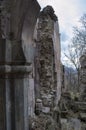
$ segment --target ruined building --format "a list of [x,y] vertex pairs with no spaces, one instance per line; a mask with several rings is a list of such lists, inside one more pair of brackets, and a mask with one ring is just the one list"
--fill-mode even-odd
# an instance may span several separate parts
[[[81,56],[81,86],[83,87],[83,91],[81,91],[80,100],[75,101],[70,97],[69,93],[61,93],[63,84],[62,79],[62,74],[60,56],[61,58],[60,37],[59,30],[58,19],[54,12],[53,8],[50,6],[45,7],[41,12],[40,7],[36,0],[0,0],[0,130],[86,130],[86,118],[85,114],[86,110],[86,98],[82,96],[84,92],[85,96],[85,87],[86,85],[85,81],[86,73],[84,74],[86,66],[85,65],[86,56]],[[64,87],[63,90],[67,90]],[[64,73],[63,75],[65,80]]]
[[81,65],[80,78],[80,82],[81,82],[80,86],[81,85],[80,89],[81,95],[81,99],[79,100],[86,101],[86,51],[81,57],[80,59]]
[[[60,106],[59,104],[60,110],[60,115],[61,129],[64,130],[86,130],[86,52],[81,56],[80,61],[81,66],[80,71],[80,91],[78,94],[77,92],[73,95],[74,94],[70,91],[62,91],[61,93]],[[62,89],[65,90],[65,88]]]
[[50,115],[51,121],[52,123],[55,108],[56,108],[58,103],[60,99],[61,92],[60,65],[60,42],[59,33],[58,20],[54,13],[53,8],[49,6],[45,8],[40,13],[40,7],[36,0],[17,0],[19,1],[11,0],[1,0],[0,3],[0,130],[27,130],[34,129],[32,125],[35,121],[30,125],[31,119],[35,118],[41,114],[46,114]]

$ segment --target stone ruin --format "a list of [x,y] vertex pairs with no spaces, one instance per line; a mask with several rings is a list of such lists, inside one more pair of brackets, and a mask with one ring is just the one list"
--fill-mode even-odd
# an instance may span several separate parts
[[[61,59],[60,37],[59,30],[58,19],[54,12],[53,8],[50,6],[45,7],[40,13],[40,6],[36,0],[17,0],[19,1],[11,0],[0,0],[0,130],[86,130],[86,123],[85,125],[86,118],[85,114],[86,110],[86,106],[85,97],[82,96],[85,91],[85,74],[82,74],[85,69],[85,61],[86,57],[81,57],[81,86],[83,87],[83,91],[81,91],[81,100],[77,102],[73,101],[68,93],[61,93],[63,84],[62,79],[62,73],[60,57]],[[75,111],[71,112],[71,109]],[[76,112],[79,111],[79,114]]]
[[51,122],[52,126],[55,122],[53,118],[54,110],[57,106],[60,99],[61,89],[61,83],[60,74],[61,76],[60,67],[60,38],[59,33],[58,20],[56,16],[52,7],[48,6],[40,12],[40,6],[36,0],[17,0],[19,1],[11,0],[1,0],[0,3],[0,130],[32,130],[34,125],[33,125],[36,121],[36,117],[40,118],[39,116],[43,114],[44,119],[49,120],[45,124]]
[[68,90],[67,92],[66,89],[64,86],[66,84],[62,84],[63,89],[61,90],[65,90],[61,92],[61,96],[60,103],[59,108],[60,106],[60,113],[61,129],[64,130],[86,130],[86,52],[81,56],[80,61],[81,66],[80,71],[80,92],[75,94],[76,95],[71,95],[71,90],[69,94]]
[[86,101],[86,51],[81,57],[80,59],[81,65],[80,78],[80,82],[81,82],[80,86],[81,98],[82,101]]

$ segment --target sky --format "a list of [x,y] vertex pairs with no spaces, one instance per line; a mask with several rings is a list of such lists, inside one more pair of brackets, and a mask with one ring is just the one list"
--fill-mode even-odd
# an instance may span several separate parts
[[60,40],[61,38],[61,46],[62,52],[65,51],[67,51],[67,47],[70,42],[71,39],[73,35],[73,27],[75,26],[79,26],[79,20],[81,16],[85,13],[86,13],[86,0],[38,0],[39,3],[41,7],[42,8],[48,5],[50,5],[54,8],[55,12],[55,13],[58,17],[59,23],[60,32],[61,36]]

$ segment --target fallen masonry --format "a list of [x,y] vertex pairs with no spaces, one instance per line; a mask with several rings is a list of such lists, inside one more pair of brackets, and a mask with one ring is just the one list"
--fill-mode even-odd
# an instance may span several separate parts
[[86,80],[85,82],[86,76],[86,54],[83,54],[80,59],[81,65],[81,69],[80,71],[81,75],[80,79],[81,83],[81,92],[79,97],[72,98],[71,93],[67,91],[67,90],[64,86],[65,81],[64,72],[62,72],[62,64],[60,60],[61,56],[60,36],[59,31],[58,17],[56,16],[52,7],[47,5],[40,13],[40,6],[36,0],[17,0],[19,1],[11,0],[0,0],[0,130],[86,130]]

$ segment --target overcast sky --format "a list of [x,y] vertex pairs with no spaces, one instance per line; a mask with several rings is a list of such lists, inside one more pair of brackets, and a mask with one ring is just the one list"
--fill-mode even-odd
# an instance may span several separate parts
[[73,26],[75,26],[79,25],[79,22],[78,22],[81,16],[85,13],[86,13],[86,0],[38,0],[38,1],[42,8],[46,6],[46,5],[50,5],[54,8],[55,12],[55,13],[58,17],[60,29],[61,37],[61,45],[63,51],[63,49],[66,50],[68,44],[73,34]]

